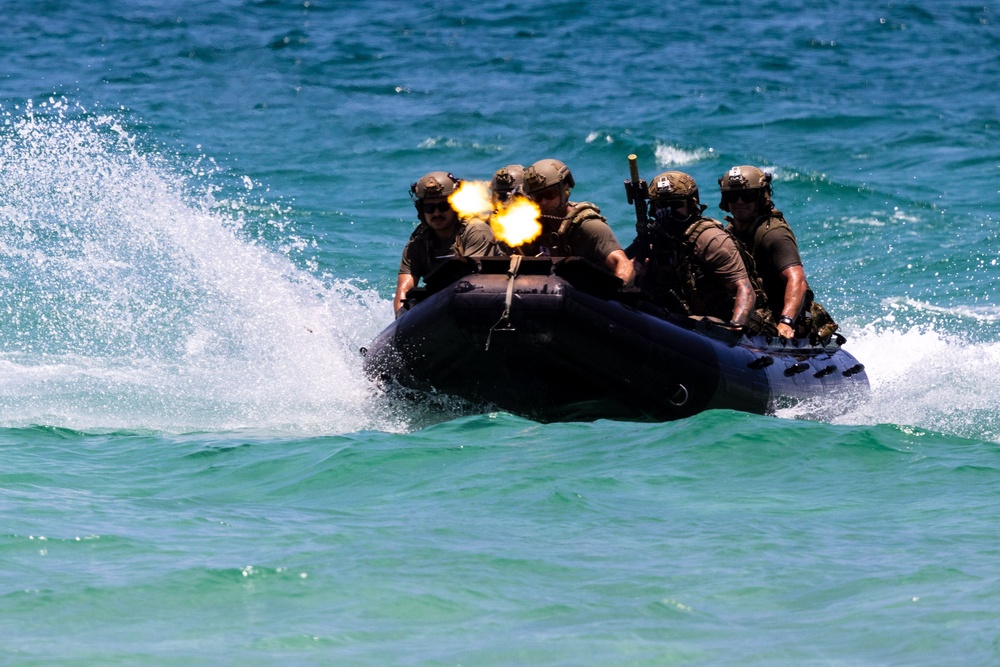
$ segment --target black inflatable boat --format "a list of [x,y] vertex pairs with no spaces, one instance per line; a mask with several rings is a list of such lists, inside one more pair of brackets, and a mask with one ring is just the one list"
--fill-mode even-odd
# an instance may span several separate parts
[[686,417],[707,409],[724,408],[763,414],[810,399],[831,413],[844,410],[869,390],[864,366],[841,347],[844,338],[836,334],[826,342],[745,336],[708,319],[676,316],[653,307],[636,292],[619,291],[620,280],[580,258],[497,258],[452,259],[427,278],[427,286],[409,292],[405,311],[364,350],[366,373],[387,386],[441,392],[541,421],[614,419],[662,421]]

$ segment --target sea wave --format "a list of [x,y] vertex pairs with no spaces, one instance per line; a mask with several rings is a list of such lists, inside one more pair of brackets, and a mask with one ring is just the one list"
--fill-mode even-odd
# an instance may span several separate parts
[[[958,436],[1000,442],[1000,408],[995,399],[996,377],[1000,376],[1000,342],[970,342],[967,337],[946,334],[926,325],[899,329],[882,323],[870,325],[852,336],[847,347],[865,366],[871,385],[871,396],[834,422],[848,424],[875,424],[888,423],[917,426]],[[793,410],[783,416],[795,416]]]
[[686,149],[674,145],[661,143],[657,142],[654,149],[656,164],[660,167],[677,167],[690,165],[694,163],[714,158],[716,157],[714,148],[704,148]]
[[[221,197],[222,187],[204,179],[210,166],[188,164],[141,148],[122,117],[89,114],[54,100],[47,107],[8,114],[14,131],[0,138],[0,252],[8,285],[0,291],[0,307],[9,314],[0,336],[0,361],[6,371],[0,381],[0,424],[10,427],[37,424],[83,429],[213,430],[249,427],[340,432],[374,427],[395,428],[393,420],[383,420],[360,368],[359,347],[375,336],[390,308],[378,294],[348,280],[324,280],[299,267],[289,256],[295,246],[281,216],[257,198],[252,180],[241,179]],[[269,244],[261,230],[271,224],[283,239]]]

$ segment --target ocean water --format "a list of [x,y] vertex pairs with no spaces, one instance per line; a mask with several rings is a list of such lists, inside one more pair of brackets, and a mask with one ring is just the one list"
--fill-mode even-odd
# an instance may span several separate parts
[[[627,3],[426,3],[241,0],[145,2],[7,0],[0,86],[0,664],[675,665],[993,665],[1000,661],[1000,407],[1000,237],[995,226],[1000,199],[1000,8],[997,4],[703,1],[650,7]],[[421,174],[441,169],[484,181],[500,166],[555,156],[571,166],[576,198],[598,203],[623,243],[635,225],[623,188],[629,152],[638,154],[643,177],[674,168],[695,176],[710,213],[720,217],[715,181],[735,163],[773,170],[775,199],[797,232],[809,281],[868,370],[872,395],[833,421],[816,421],[809,406],[764,416],[718,411],[663,425],[614,422],[540,424],[438,395],[407,403],[383,395],[363,377],[359,352],[389,321],[399,255],[416,219],[406,191]]]

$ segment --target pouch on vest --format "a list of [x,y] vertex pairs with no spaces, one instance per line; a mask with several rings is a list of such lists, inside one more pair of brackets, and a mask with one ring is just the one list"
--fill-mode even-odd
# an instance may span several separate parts
[[807,289],[802,311],[795,325],[795,336],[812,340],[827,340],[838,330],[839,326],[820,303],[814,300],[814,294],[811,289]]

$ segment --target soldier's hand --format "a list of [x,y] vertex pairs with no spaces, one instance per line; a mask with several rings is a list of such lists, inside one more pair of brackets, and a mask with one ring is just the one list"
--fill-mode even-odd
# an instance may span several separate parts
[[654,217],[658,225],[662,227],[666,227],[670,223],[671,219],[671,208],[660,208],[655,211]]
[[638,281],[645,272],[649,260],[647,259],[641,262],[637,259],[631,259],[635,276],[635,281]]

